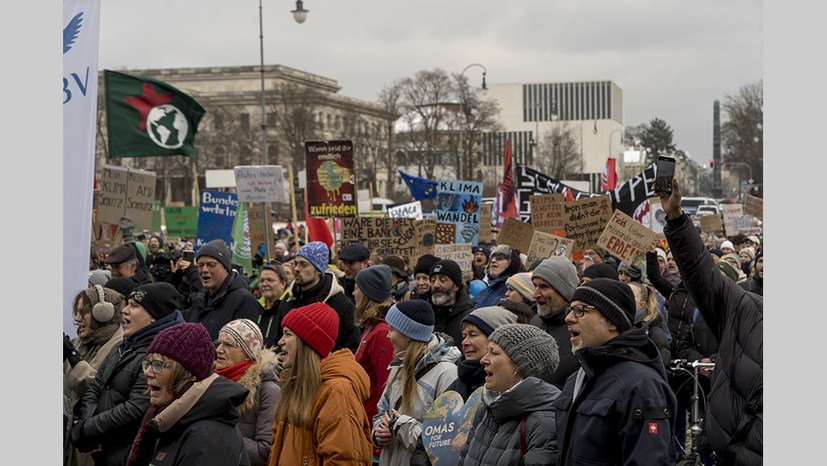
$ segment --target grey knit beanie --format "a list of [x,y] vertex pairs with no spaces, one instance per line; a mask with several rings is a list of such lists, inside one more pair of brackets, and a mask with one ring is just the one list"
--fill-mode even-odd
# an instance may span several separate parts
[[428,342],[434,331],[435,318],[433,310],[430,304],[426,301],[419,299],[412,299],[395,304],[388,310],[385,320],[388,325],[412,340],[424,342]]
[[523,377],[534,377],[541,378],[556,371],[559,364],[559,352],[556,339],[538,327],[528,324],[519,324],[515,323],[499,326],[489,337],[489,341],[498,345],[511,359],[515,364]]
[[517,322],[517,318],[515,314],[500,306],[489,306],[485,307],[481,307],[475,310],[462,319],[461,323],[468,323],[472,324],[481,330],[486,336],[490,336],[493,331],[503,325]]
[[390,266],[383,264],[377,264],[360,270],[355,277],[356,284],[364,295],[371,300],[379,303],[383,303],[391,297],[392,279],[392,272]]
[[544,260],[536,267],[532,273],[532,279],[536,277],[544,280],[550,284],[560,295],[568,301],[570,301],[575,289],[578,285],[580,281],[576,269],[570,260],[562,256],[552,256]]
[[210,257],[216,260],[228,271],[232,270],[230,249],[224,241],[220,239],[215,239],[200,247],[196,255],[196,259],[205,256]]

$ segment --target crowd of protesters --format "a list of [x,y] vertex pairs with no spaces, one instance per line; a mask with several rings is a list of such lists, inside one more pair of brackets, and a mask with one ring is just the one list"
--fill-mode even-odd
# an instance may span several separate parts
[[[555,255],[526,265],[525,253],[508,244],[481,244],[473,248],[473,270],[464,271],[456,261],[427,254],[416,257],[380,256],[359,242],[332,249],[322,241],[301,242],[300,231],[279,231],[272,258],[259,250],[250,272],[233,264],[229,246],[219,239],[204,244],[192,257],[193,241],[165,241],[161,235],[136,236],[128,217],[120,225],[125,243],[90,259],[89,287],[78,292],[70,311],[78,331],[75,339],[64,335],[64,464],[73,465],[372,465],[432,465],[433,459],[422,437],[426,414],[443,392],[456,392],[466,402],[476,393],[480,400],[464,442],[457,446],[458,465],[675,464],[688,453],[687,421],[695,381],[706,394],[700,408],[705,420],[699,446],[703,464],[757,465],[763,462],[763,245],[760,237],[702,233],[680,208],[680,186],[675,178],[672,195],[658,194],[667,217],[664,236],[639,264],[628,264],[592,245],[578,260]],[[715,363],[696,381],[669,369],[674,359]]]

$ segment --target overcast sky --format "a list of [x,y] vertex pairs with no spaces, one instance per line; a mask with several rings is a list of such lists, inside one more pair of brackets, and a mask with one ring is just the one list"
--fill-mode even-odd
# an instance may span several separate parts
[[[634,126],[658,117],[674,128],[674,143],[700,163],[707,163],[712,154],[713,101],[735,93],[742,86],[763,78],[763,1],[751,0],[712,1],[708,0],[523,0],[515,1],[473,0],[384,0],[304,0],[309,15],[305,24],[296,24],[290,12],[295,6],[294,0],[263,0],[264,63],[284,65],[338,80],[342,95],[373,101],[382,87],[421,70],[438,68],[457,73],[473,62],[486,66],[488,83],[551,82],[583,80],[612,80],[623,90],[625,126]],[[105,69],[162,68],[259,65],[259,2],[255,0],[104,0],[101,9],[99,67]],[[481,83],[481,69],[474,67],[465,72],[472,86]]]

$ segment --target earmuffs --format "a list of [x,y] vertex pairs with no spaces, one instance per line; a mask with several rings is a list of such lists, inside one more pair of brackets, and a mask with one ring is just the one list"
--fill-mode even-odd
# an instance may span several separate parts
[[94,287],[97,291],[99,302],[93,305],[92,310],[92,315],[95,321],[101,323],[105,323],[111,321],[115,313],[115,309],[113,304],[106,301],[103,286],[95,284]]

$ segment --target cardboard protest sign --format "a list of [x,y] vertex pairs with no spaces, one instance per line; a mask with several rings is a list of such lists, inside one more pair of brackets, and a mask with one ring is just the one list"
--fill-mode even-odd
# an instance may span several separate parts
[[[444,224],[454,225],[454,238],[449,242],[454,243],[468,243],[476,246],[478,242],[478,235],[480,224],[480,212],[482,184],[477,182],[454,180],[441,180],[438,184],[435,202],[436,221],[437,225]],[[438,238],[450,231],[450,228],[443,228],[438,231]]]
[[198,221],[198,208],[194,206],[188,206],[176,207],[166,206],[164,209],[164,215],[166,223],[166,235],[169,237],[177,237],[192,238],[197,235]]
[[420,201],[416,201],[387,208],[388,217],[395,218],[413,218],[420,221],[423,217],[422,209]]
[[536,231],[540,231],[546,233],[551,233],[564,231],[563,211],[564,213],[563,205],[565,202],[565,195],[558,193],[553,194],[533,195],[529,197],[531,205],[531,224]]
[[236,186],[236,191],[239,202],[256,203],[281,202],[287,202],[284,185],[284,178],[282,166],[272,165],[263,165],[261,166],[235,166],[234,171]]
[[357,217],[359,218],[342,218],[342,246],[356,242],[363,244],[372,252],[382,255],[390,254],[400,256],[410,263],[411,257],[415,256],[419,248],[417,233],[413,218],[407,218]]
[[463,403],[462,396],[454,391],[447,391],[438,396],[423,417],[421,437],[427,454],[433,466],[452,466],[457,464],[461,450],[467,441],[473,422],[474,417],[482,402],[482,386],[469,396],[467,402]]
[[640,224],[623,212],[616,209],[598,240],[597,245],[603,248],[626,264],[638,266],[645,258],[645,253],[649,250],[655,239],[656,233]]
[[763,220],[763,199],[752,195],[746,194],[745,201],[743,209],[744,213],[752,216],[758,219]]
[[532,263],[537,259],[542,259],[554,256],[563,256],[571,259],[571,254],[574,244],[573,240],[538,231],[534,231],[532,241],[527,253],[526,266]]
[[596,245],[612,214],[611,198],[607,195],[593,197],[564,203],[565,237],[576,241],[575,251],[582,251],[591,246]]
[[305,141],[307,210],[310,217],[356,217],[358,210],[354,180],[353,142],[346,140],[338,141]]
[[[247,205],[247,211],[250,236],[250,243],[254,255],[258,250],[259,246],[266,243],[265,234],[265,228],[269,225],[271,230],[268,233],[270,243],[274,241],[275,233],[272,232],[272,227],[271,214],[270,210],[265,203],[253,203]],[[272,255],[272,247],[268,253]]]
[[700,227],[703,232],[716,232],[722,228],[723,224],[721,220],[721,216],[718,214],[710,214],[708,215],[704,215],[700,217]]
[[743,210],[743,205],[739,204],[723,204],[722,206],[723,219],[725,234],[728,236],[738,234],[740,229],[744,228],[744,229],[752,227],[752,220],[751,215],[744,219]]
[[[415,220],[414,222],[414,226],[416,233],[416,241],[418,248],[416,254],[416,258],[424,254],[434,254],[435,236],[435,228],[436,224],[434,218],[427,218],[429,219]],[[407,258],[408,262],[413,262],[415,267],[415,257]]]
[[207,190],[201,190],[198,217],[198,228],[194,248],[196,252],[201,246],[214,239],[223,239],[228,246],[232,243],[232,228],[238,203],[237,197],[235,193]]
[[480,227],[478,239],[478,243],[490,243],[494,238],[493,229],[491,225],[493,205],[489,203],[482,203],[480,210]]
[[463,273],[463,277],[468,277],[471,273],[473,261],[472,246],[466,242],[461,244],[436,244],[435,247],[434,255],[442,259],[449,259],[455,261],[459,266]]
[[517,249],[521,252],[527,251],[530,247],[534,232],[533,226],[516,219],[510,218],[506,218],[502,228],[499,233],[497,239],[497,244],[504,244],[509,245],[512,249]]
[[98,219],[100,223],[119,224],[121,217],[125,216],[130,218],[134,223],[136,230],[148,229],[152,228],[152,210],[154,202],[156,181],[156,174],[152,172],[117,166],[104,165],[98,183],[99,192],[98,203]]

